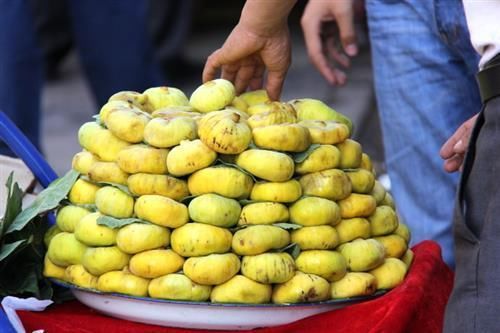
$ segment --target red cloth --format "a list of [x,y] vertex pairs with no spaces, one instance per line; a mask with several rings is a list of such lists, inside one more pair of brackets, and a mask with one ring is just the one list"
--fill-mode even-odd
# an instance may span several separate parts
[[[311,332],[319,333],[328,332],[387,332],[394,333],[403,332],[407,333],[416,332],[441,332],[445,306],[452,288],[453,280],[453,273],[442,260],[440,248],[435,242],[426,241],[414,246],[415,257],[414,262],[404,283],[385,295],[376,299],[306,318],[293,323],[276,327],[255,329],[249,332],[268,333]],[[207,332],[202,330],[196,330],[162,327],[137,323],[105,316],[87,307],[76,301],[72,301],[63,304],[54,306],[43,312],[17,311],[28,332],[39,329],[43,329],[48,333],[70,332],[75,333],[112,333],[143,332],[160,333],[167,332],[172,333]],[[209,331],[213,332],[228,332],[226,331]]]

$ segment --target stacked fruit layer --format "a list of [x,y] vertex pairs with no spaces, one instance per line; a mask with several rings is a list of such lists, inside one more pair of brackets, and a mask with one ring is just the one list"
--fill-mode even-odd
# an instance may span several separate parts
[[264,91],[247,92],[237,97],[230,81],[219,79],[204,84],[194,91],[189,100],[179,89],[163,87],[151,88],[142,93],[122,92],[115,94],[102,108],[95,122],[84,123],[78,134],[83,151],[75,154],[73,168],[82,174],[68,194],[68,202],[58,210],[56,226],[46,236],[48,246],[44,274],[83,287],[108,292],[175,300],[250,303],[282,303],[313,302],[371,294],[378,289],[390,289],[402,282],[413,257],[408,247],[410,232],[404,224],[398,222],[392,198],[375,178],[369,156],[362,152],[361,145],[350,138],[352,127],[350,120],[318,100],[300,99],[287,102],[271,102]]

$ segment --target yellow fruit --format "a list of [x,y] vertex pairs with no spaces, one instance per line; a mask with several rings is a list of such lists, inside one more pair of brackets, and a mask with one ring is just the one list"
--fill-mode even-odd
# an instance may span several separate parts
[[286,203],[290,203],[295,201],[299,199],[302,194],[302,190],[300,184],[297,180],[293,179],[285,182],[269,182],[255,183],[251,192],[250,196],[251,200],[260,201],[266,201]]
[[172,149],[167,157],[167,166],[170,174],[177,176],[183,176],[207,167],[213,163],[217,157],[217,153],[212,150],[200,140],[189,141],[185,140],[180,142],[180,144]]
[[281,182],[289,180],[293,176],[294,170],[294,162],[291,157],[286,154],[278,152],[258,149],[249,149],[239,154],[236,159],[236,164],[256,177],[273,182]]
[[210,298],[211,302],[216,303],[233,303],[256,304],[269,303],[271,299],[272,289],[271,285],[267,284],[262,284],[252,280],[242,275],[235,275],[234,277],[220,285],[215,286],[212,291]]
[[223,227],[232,227],[237,223],[241,212],[241,207],[238,201],[220,196],[216,194],[204,194],[192,199],[188,206],[189,216],[193,221]]
[[345,124],[334,121],[314,120],[303,120],[298,123],[307,128],[310,134],[312,143],[323,144],[336,144],[344,141],[348,138],[350,133],[348,128]]
[[65,280],[65,267],[62,267],[58,266],[51,262],[47,255],[45,255],[44,260],[43,276],[49,278],[55,278],[61,280]]
[[331,282],[341,279],[346,273],[347,267],[345,258],[341,254],[336,251],[322,250],[309,250],[307,251],[302,251],[295,260],[297,269],[304,273],[314,274],[322,277]]
[[388,192],[386,192],[385,196],[380,205],[385,205],[390,207],[394,210],[396,210],[395,204],[392,195]]
[[369,171],[362,169],[357,169],[355,170],[346,170],[345,173],[349,178],[351,182],[352,186],[352,192],[357,193],[366,194],[370,194],[374,186],[375,178],[373,174]]
[[401,259],[406,265],[408,269],[409,269],[413,261],[414,257],[414,252],[410,249],[408,249],[401,258]]
[[295,264],[293,258],[287,253],[264,253],[253,256],[245,256],[242,258],[241,269],[241,273],[248,278],[258,282],[266,284],[273,283],[283,283],[291,279],[295,274]]
[[187,183],[185,180],[178,179],[167,175],[161,175],[140,173],[129,176],[127,181],[128,187],[131,193],[136,196],[149,195],[160,195],[168,197],[175,200],[180,200],[189,195]]
[[72,187],[68,195],[68,198],[71,203],[76,205],[81,204],[95,204],[95,195],[97,191],[101,188],[97,185],[79,178]]
[[142,93],[147,97],[147,101],[153,111],[166,107],[177,106],[184,106],[189,104],[188,100],[185,94],[179,89],[173,87],[169,87],[162,86],[158,87],[149,88]]
[[136,143],[144,141],[144,130],[151,118],[148,114],[138,109],[118,109],[110,112],[106,119],[105,123],[108,129],[118,138],[131,143]]
[[316,197],[305,197],[295,202],[289,209],[290,215],[290,222],[305,226],[316,226],[329,224],[330,225],[334,225],[340,222],[340,210],[338,205],[333,201],[327,199]]
[[302,187],[304,195],[315,196],[337,201],[348,197],[351,193],[352,186],[350,180],[342,170],[335,169],[323,170],[325,171],[316,172],[305,175],[300,178],[300,183]]
[[82,218],[91,213],[90,211],[84,208],[72,205],[67,205],[58,210],[56,218],[56,223],[61,231],[70,232],[74,232],[76,226]]
[[204,285],[219,285],[231,279],[240,269],[240,260],[234,253],[227,253],[225,254],[212,254],[200,257],[191,257],[186,260],[183,266],[183,271],[185,275],[195,282]]
[[340,151],[340,168],[345,169],[355,169],[360,167],[362,158],[362,149],[361,145],[357,142],[351,139],[347,139],[341,143],[335,144]]
[[252,105],[264,103],[270,100],[267,94],[266,90],[261,89],[261,90],[250,91],[243,93],[238,96],[244,101],[245,101],[248,106],[252,106]]
[[237,169],[229,167],[208,167],[195,172],[188,177],[188,187],[191,194],[196,196],[207,193],[215,193],[229,198],[244,199],[249,197],[253,186],[253,181],[251,177],[243,172]]
[[272,302],[280,304],[289,303],[318,302],[328,300],[330,297],[330,284],[323,278],[313,274],[305,274],[300,272],[296,272],[293,278],[282,284],[278,284],[274,287],[272,295]]
[[169,249],[157,249],[142,252],[134,255],[130,260],[129,269],[135,275],[145,278],[155,278],[172,273],[174,273],[182,269],[184,262],[184,258],[179,255],[175,252]]
[[324,170],[337,168],[340,162],[340,152],[336,146],[330,145],[321,145],[314,150],[306,159],[301,162],[296,164],[295,168],[295,172],[299,174],[304,174],[322,171]]
[[232,248],[233,252],[239,255],[256,255],[275,249],[279,249],[287,246],[290,242],[290,236],[288,232],[282,228],[270,225],[255,225],[242,229],[241,229],[234,233],[232,240]]
[[111,100],[113,101],[109,101],[102,106],[99,113],[100,122],[105,123],[109,114],[117,110],[126,110],[137,109],[133,104],[127,101],[121,100]]
[[150,297],[166,299],[202,302],[209,299],[212,287],[198,284],[194,282],[186,276],[182,274],[170,274],[151,280],[148,290]]
[[[277,101],[267,101],[262,103],[256,104],[249,106],[246,111],[251,117],[258,115],[265,114],[270,115],[268,114],[274,113],[281,114],[282,120],[278,122],[274,122],[274,124],[280,123],[284,123],[288,122],[293,123],[297,122],[296,113],[294,109],[290,104]],[[253,119],[259,119],[258,117]],[[267,124],[270,125],[271,123]]]
[[50,243],[48,248],[47,255],[51,262],[58,266],[64,267],[72,265],[80,264],[83,256],[87,248],[87,246],[79,241],[74,234],[65,232],[61,232],[53,237]]
[[231,232],[227,229],[206,224],[198,223],[189,223],[179,228],[177,228],[172,232],[171,241],[171,246],[174,251],[184,257],[202,256],[215,253],[226,253],[231,247],[232,236]]
[[142,144],[138,144],[136,145],[132,145],[122,150],[118,155],[116,162],[121,169],[127,173],[142,173],[163,174],[168,172],[166,161],[169,150],[165,149],[158,149]]
[[400,222],[399,221],[398,226],[394,232],[394,233],[398,235],[404,239],[406,243],[409,243],[411,239],[411,232],[406,224]]
[[301,152],[307,150],[311,143],[309,132],[306,128],[298,124],[291,124],[285,123],[254,128],[252,131],[254,143],[261,148],[279,151],[296,152]]
[[368,154],[364,153],[362,153],[361,163],[359,167],[362,169],[364,169],[371,172],[375,172],[374,171],[373,165],[371,159]]
[[126,272],[120,271],[112,271],[104,274],[99,277],[97,283],[97,289],[103,292],[118,293],[141,297],[146,297],[148,294],[148,290],[149,280],[134,275]]
[[376,201],[371,195],[352,193],[346,198],[338,201],[342,218],[365,217],[369,216],[375,211],[376,207]]
[[298,118],[300,121],[305,120],[331,120],[339,122],[344,124],[348,126],[350,134],[353,132],[353,128],[352,121],[347,117],[331,108],[323,102],[319,100],[308,98],[300,99],[293,100],[289,102],[295,109],[297,112]]
[[88,175],[90,179],[95,182],[108,182],[127,185],[127,179],[129,175],[120,168],[117,163],[113,162],[95,162],[90,169]]
[[373,188],[371,192],[370,193],[371,197],[372,195],[376,201],[377,205],[381,205],[382,202],[385,197],[386,193],[386,191],[382,184],[376,180],[375,180]]
[[288,208],[284,205],[280,203],[272,202],[259,202],[255,203],[251,203],[244,206],[241,211],[240,217],[238,223],[240,225],[249,225],[270,224],[288,221],[289,217],[289,213]]
[[116,270],[120,270],[124,268],[129,262],[130,256],[121,251],[118,247],[114,246],[110,246],[106,247],[89,247],[85,252],[82,259],[82,264],[85,269],[90,273],[96,276],[99,276],[107,272]]
[[230,105],[231,106],[243,112],[246,112],[248,105],[244,99],[238,96],[235,96]]
[[395,234],[383,236],[377,237],[373,237],[378,241],[384,246],[385,250],[385,258],[400,258],[404,255],[408,248],[406,241],[400,236]]
[[44,243],[46,248],[48,248],[53,237],[58,234],[63,232],[57,225],[57,224],[53,225],[46,231],[46,232],[44,236]]
[[392,233],[397,229],[398,225],[398,219],[396,214],[392,208],[384,205],[385,206],[378,206],[373,213],[368,219],[369,219],[371,226],[371,234],[374,236],[386,235]]
[[119,229],[116,238],[116,243],[120,250],[126,253],[133,254],[151,249],[162,248],[168,246],[170,242],[170,233],[169,229],[152,224],[138,223],[132,223]]
[[296,123],[297,121],[294,110],[290,108],[291,109],[281,109],[264,112],[259,113],[255,114],[248,118],[248,122],[249,126],[253,129],[259,127],[287,123]]
[[115,161],[120,150],[131,144],[120,139],[112,134],[109,130],[102,127],[98,124],[94,122],[87,122],[81,126],[78,132],[78,139],[81,146],[85,149],[97,155],[102,161]]
[[350,271],[367,271],[379,266],[384,262],[385,252],[384,246],[381,243],[374,239],[369,239],[365,240],[361,239],[357,239],[351,242],[340,245],[340,253],[346,258],[347,266]]
[[407,267],[405,263],[398,259],[394,258],[386,258],[383,264],[372,270],[369,273],[373,275],[377,282],[377,289],[391,289],[397,286],[402,283],[405,277],[407,271]]
[[101,215],[99,212],[89,214],[82,218],[78,224],[76,225],[74,233],[76,238],[81,242],[89,246],[107,246],[114,245],[116,242],[117,229],[113,229],[104,225],[98,225],[97,220]]
[[292,231],[291,236],[291,242],[299,245],[301,250],[323,250],[334,249],[339,243],[339,238],[336,231],[334,227],[327,225],[322,225],[318,226],[308,226]]
[[198,87],[192,94],[189,101],[190,105],[200,112],[206,113],[212,111],[220,110],[231,103],[235,96],[235,87],[230,81],[223,79],[214,79],[216,80],[209,81]]
[[366,239],[371,237],[371,229],[370,224],[368,220],[364,218],[353,218],[349,219],[342,219],[340,223],[335,226],[339,239],[339,245],[353,240],[357,238],[361,238]]
[[196,112],[194,108],[190,106],[174,106],[172,107],[167,107],[159,109],[153,112],[152,115],[153,118],[162,118],[166,119],[173,118],[181,116],[182,117],[191,117],[195,119],[202,116],[202,113]]
[[347,298],[359,296],[365,296],[372,295],[376,291],[377,287],[377,282],[374,276],[368,273],[356,272],[348,272],[344,277],[344,278],[331,284],[331,298],[336,299]]
[[144,141],[152,146],[160,148],[169,148],[177,145],[184,140],[193,140],[197,138],[197,128],[196,121],[190,117],[175,117],[173,118],[154,118],[148,123],[144,130]]
[[148,97],[145,95],[138,92],[132,91],[121,91],[114,94],[109,98],[109,102],[116,101],[124,101],[131,105],[132,105],[140,109],[149,113],[153,111],[150,104],[148,102]]
[[79,265],[71,265],[66,268],[65,273],[65,280],[68,282],[83,288],[96,289],[97,285],[98,278],[87,271],[85,269],[82,265],[78,264]]
[[107,215],[118,218],[127,218],[132,217],[134,210],[134,198],[117,188],[112,186],[104,186],[97,191],[95,201],[97,208],[102,214]]
[[185,205],[174,200],[160,195],[143,195],[137,199],[134,208],[135,214],[140,218],[158,225],[171,228],[177,228],[187,223],[189,218],[188,210]]
[[203,143],[216,152],[226,154],[238,154],[244,151],[248,146],[252,139],[252,132],[246,121],[239,114],[232,111],[222,110],[224,111],[212,112],[206,115],[200,120],[198,128],[198,135]]
[[87,151],[83,151],[74,155],[73,159],[72,160],[72,168],[80,173],[84,175],[87,175],[93,163],[99,161],[98,157],[92,153]]

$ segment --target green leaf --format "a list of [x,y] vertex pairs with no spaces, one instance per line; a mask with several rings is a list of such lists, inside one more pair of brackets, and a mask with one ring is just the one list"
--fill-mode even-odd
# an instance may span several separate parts
[[104,122],[102,120],[100,116],[100,114],[96,114],[91,117],[94,118],[96,123],[103,127],[106,127]]
[[247,171],[236,164],[230,163],[219,158],[219,159],[216,160],[217,165],[216,163],[215,167],[219,167],[223,166],[230,167],[237,169],[242,172],[246,174],[252,178],[254,182],[258,182],[257,178],[252,174]]
[[300,246],[299,247],[296,243],[296,246],[293,247],[290,252],[288,252],[292,257],[295,260],[299,256],[301,251]]
[[97,220],[97,224],[99,225],[103,225],[109,227],[113,229],[120,228],[127,225],[134,223],[139,223],[152,224],[149,222],[138,218],[134,218],[118,219],[113,217],[107,216],[100,216]]
[[286,246],[282,248],[278,249],[277,249],[273,252],[277,252],[280,253],[285,252],[290,253],[296,247],[298,247],[299,246],[295,243],[291,243]]
[[230,232],[234,234],[236,232],[242,229],[244,229],[253,225],[249,224],[245,224],[243,225],[237,225],[231,228],[229,228]]
[[303,152],[297,153],[292,154],[292,158],[295,162],[296,163],[300,163],[307,159],[312,153],[316,149],[322,145],[315,143],[313,144],[311,144],[308,149]]
[[242,199],[240,200],[239,201],[240,205],[244,206],[245,205],[260,202],[258,201],[257,201],[249,199]]
[[98,182],[98,184],[100,184],[112,186],[119,189],[123,192],[129,195],[129,196],[133,196],[129,189],[126,185],[110,182]]
[[289,223],[274,223],[273,226],[279,227],[286,230],[296,230],[302,228],[302,226],[297,224]]
[[66,175],[53,181],[48,187],[39,194],[34,202],[17,216],[7,230],[6,234],[23,229],[26,224],[36,216],[56,208],[59,204],[68,194],[79,175],[78,171],[70,170]]
[[2,261],[17,250],[28,241],[26,239],[22,239],[11,243],[5,244],[4,243],[0,249],[0,262]]
[[189,195],[191,196],[187,196],[181,199],[180,202],[186,205],[189,205],[190,201],[198,196],[194,195]]
[[3,237],[5,230],[7,230],[14,220],[17,215],[21,212],[22,208],[22,203],[23,193],[19,187],[17,183],[13,183],[13,177],[14,173],[12,171],[9,176],[6,184],[7,190],[7,199],[5,213],[3,218],[0,222],[0,241]]
[[96,205],[94,204],[76,204],[76,206],[86,209],[92,212],[96,212],[98,210]]

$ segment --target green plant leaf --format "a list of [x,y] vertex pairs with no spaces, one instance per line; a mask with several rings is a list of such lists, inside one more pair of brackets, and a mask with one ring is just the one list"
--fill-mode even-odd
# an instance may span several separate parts
[[27,241],[26,239],[22,239],[11,243],[5,244],[4,243],[0,249],[0,262],[7,258],[9,256],[24,245],[25,245]]
[[138,218],[134,218],[118,219],[113,217],[107,216],[100,216],[97,220],[97,224],[99,225],[103,225],[109,227],[113,229],[120,228],[127,225],[134,223],[139,223],[152,224],[149,222]]
[[295,163],[300,163],[307,159],[312,152],[315,152],[313,151],[322,145],[315,143],[313,144],[311,144],[308,149],[302,152],[292,154],[292,159],[293,159]]
[[129,195],[129,196],[133,196],[129,189],[126,185],[110,182],[98,182],[99,185],[107,185],[112,186],[119,189],[123,192]]
[[245,205],[260,202],[258,201],[257,201],[249,199],[242,199],[240,200],[239,201],[240,205],[244,206]]
[[19,214],[17,215],[15,219],[6,231],[6,234],[23,229],[26,224],[38,215],[49,211],[57,207],[62,200],[66,197],[80,174],[76,171],[71,169],[68,173],[52,182],[48,187],[39,194],[33,203]]
[[302,228],[302,226],[297,224],[291,223],[274,223],[273,226],[279,227],[286,230],[296,230]]
[[258,179],[252,174],[247,171],[236,164],[234,163],[230,163],[219,158],[219,159],[216,160],[216,163],[215,167],[219,167],[223,166],[230,167],[237,169],[242,172],[246,174],[252,178],[254,182],[258,182]]
[[288,252],[292,257],[295,260],[299,256],[301,251],[300,246],[299,247],[296,243],[295,245],[297,245],[293,247],[290,252]]
[[0,240],[2,240],[4,233],[9,227],[12,223],[17,215],[21,212],[22,208],[22,203],[23,193],[16,181],[14,184],[13,177],[14,173],[12,171],[9,176],[6,184],[7,190],[7,198],[5,211],[3,219],[0,220]]
[[194,195],[189,195],[191,196],[187,196],[181,199],[180,202],[186,205],[189,205],[190,201],[198,196]]
[[92,212],[96,212],[98,210],[96,205],[94,204],[77,204],[76,206],[86,209]]
[[286,246],[282,248],[278,249],[277,249],[273,252],[277,252],[280,253],[285,252],[289,253],[293,251],[295,247],[297,247],[299,246],[295,243],[291,243]]

